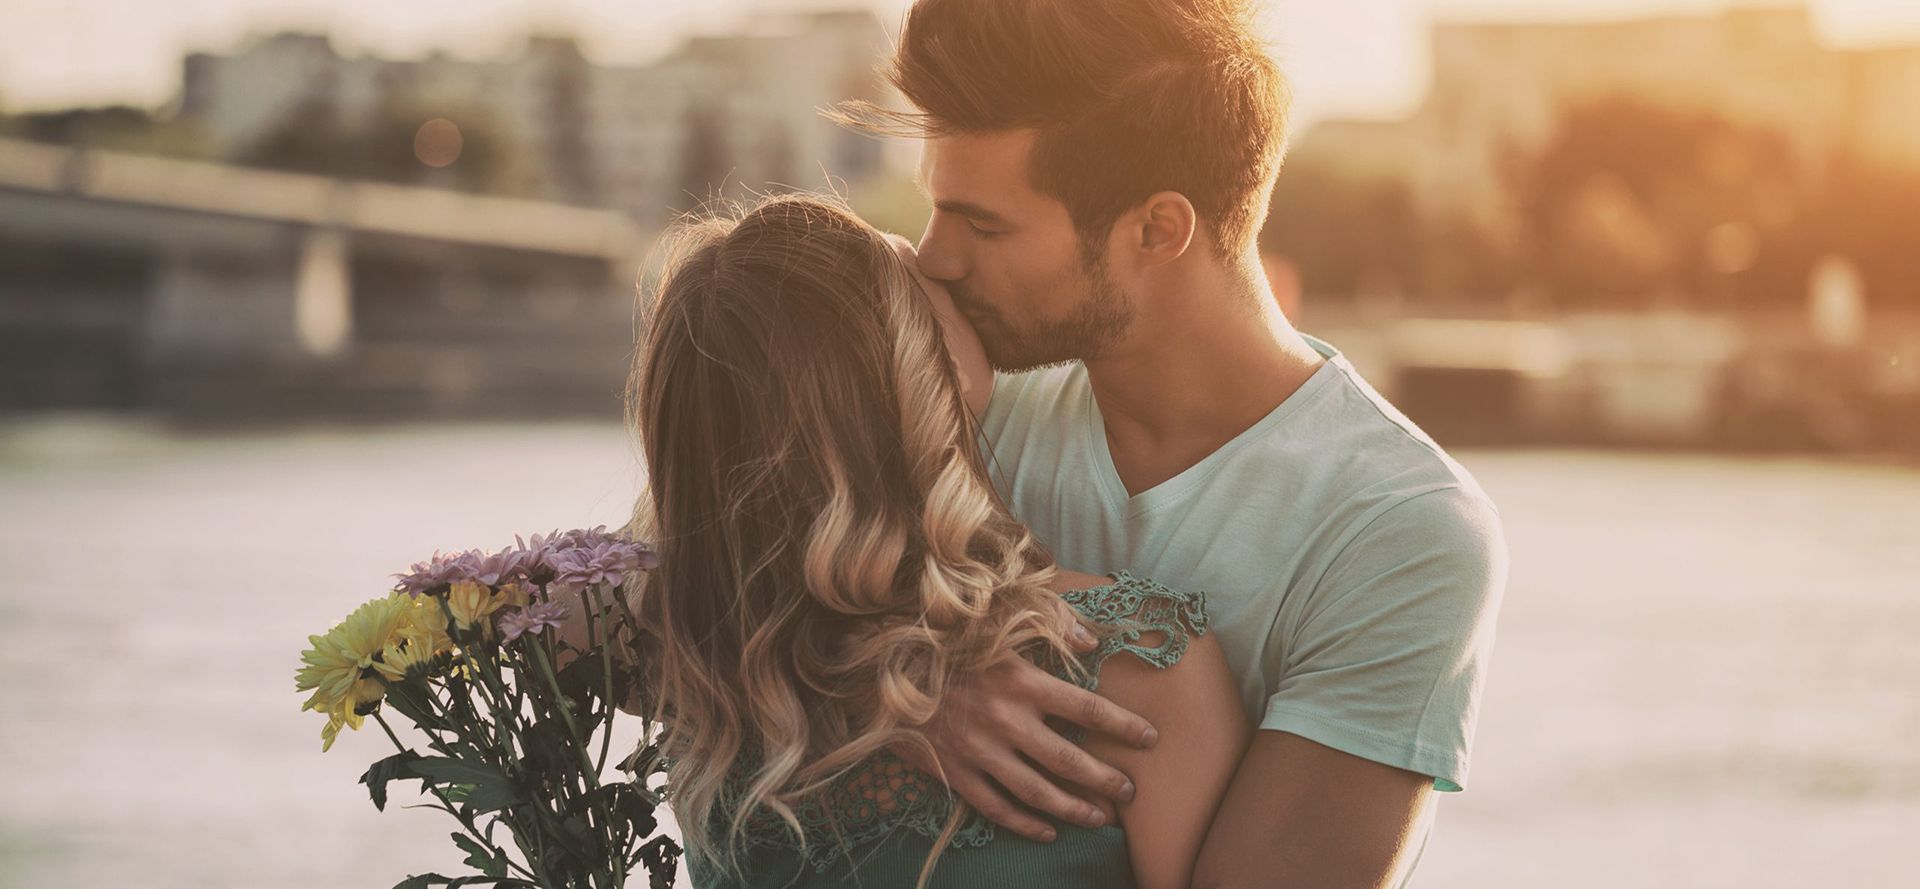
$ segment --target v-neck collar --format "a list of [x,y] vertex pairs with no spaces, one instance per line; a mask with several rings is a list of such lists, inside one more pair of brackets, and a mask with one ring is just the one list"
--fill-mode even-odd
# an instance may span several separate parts
[[1131,518],[1148,513],[1181,500],[1249,443],[1262,437],[1315,398],[1343,371],[1344,358],[1339,351],[1321,340],[1301,334],[1310,346],[1325,359],[1309,378],[1269,413],[1208,455],[1174,476],[1140,493],[1129,496],[1115,466],[1100,409],[1089,377],[1086,381],[1083,430],[1101,491],[1109,509]]

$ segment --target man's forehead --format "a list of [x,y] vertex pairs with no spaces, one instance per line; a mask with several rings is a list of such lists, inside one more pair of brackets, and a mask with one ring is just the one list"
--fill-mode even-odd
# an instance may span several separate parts
[[986,206],[1001,205],[1034,197],[1027,170],[1027,163],[1033,140],[1032,130],[1019,130],[997,133],[948,135],[927,139],[924,145],[919,172],[922,186],[935,200],[948,199]]

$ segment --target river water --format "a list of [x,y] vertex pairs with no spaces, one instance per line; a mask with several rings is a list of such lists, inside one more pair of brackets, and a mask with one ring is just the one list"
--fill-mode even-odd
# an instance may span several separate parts
[[[635,455],[617,425],[489,425],[190,436],[122,421],[60,421],[0,426],[0,886],[13,887],[383,887],[422,870],[459,871],[447,817],[430,809],[374,811],[355,777],[391,746],[375,729],[348,736],[322,756],[317,716],[299,712],[292,676],[304,644],[432,549],[506,545],[514,533],[622,521],[640,482]],[[1801,460],[1546,451],[1460,453],[1501,506],[1515,558],[1467,793],[1444,798],[1418,888],[1920,886],[1912,842],[1920,833],[1920,468]]]

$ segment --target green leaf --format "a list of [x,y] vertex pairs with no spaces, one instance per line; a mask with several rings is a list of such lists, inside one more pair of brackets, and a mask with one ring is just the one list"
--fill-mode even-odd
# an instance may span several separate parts
[[614,814],[628,822],[635,838],[647,838],[659,827],[655,813],[656,806],[653,796],[631,782],[617,782],[601,786],[585,797],[590,803],[604,800]]
[[670,838],[663,835],[644,845],[637,853],[649,875],[649,882],[651,889],[671,889],[675,884],[679,857],[684,850]]
[[[579,657],[557,672],[556,679],[563,692],[577,704],[585,704],[597,714],[604,717],[605,710],[590,707],[595,702],[605,697],[605,666],[598,655]],[[589,720],[597,724],[600,720],[596,718]],[[620,678],[616,669],[616,679]]]
[[367,785],[372,800],[378,810],[383,811],[387,798],[386,785],[393,780],[420,777],[412,772],[411,764],[422,757],[412,750],[406,750],[375,762],[360,778],[359,782]]
[[581,813],[566,816],[561,822],[562,831],[566,834],[585,851],[590,858],[595,857],[600,853],[600,838],[591,831],[585,817]]
[[504,851],[490,849],[465,834],[455,832],[450,834],[458,846],[469,854],[464,863],[477,869],[487,876],[497,878],[505,876],[506,860]]
[[617,764],[618,770],[633,776],[637,782],[643,782],[649,776],[665,771],[659,745],[654,743],[638,749]]
[[401,879],[393,889],[427,889],[436,885],[444,885],[449,889],[483,883],[490,883],[498,889],[541,889],[540,883],[532,883],[518,877],[473,876],[457,877],[445,877],[438,874],[420,874],[420,876]]
[[385,700],[387,705],[419,727],[438,727],[440,723],[432,714],[424,698],[428,693],[424,681],[416,679],[410,679],[388,687]]
[[564,726],[556,715],[534,720],[527,728],[524,737],[523,763],[536,773],[550,776],[557,771],[569,771],[572,766],[571,754],[572,744]]
[[493,782],[506,782],[506,777],[489,764],[437,756],[425,756],[414,762],[412,768],[415,774],[435,782],[478,785]]
[[466,799],[472,814],[484,814],[505,808],[521,801],[519,796],[510,785],[504,782],[475,785]]
[[[501,809],[522,801],[510,779],[493,766],[468,760],[443,757],[422,757],[410,765],[415,774],[431,781],[451,783],[456,788],[466,785],[459,798],[470,806],[472,814],[483,814]],[[449,799],[454,791],[450,788]]]

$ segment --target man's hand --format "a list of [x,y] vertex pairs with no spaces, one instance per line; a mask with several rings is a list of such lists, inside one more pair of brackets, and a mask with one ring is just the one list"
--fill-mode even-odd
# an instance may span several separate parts
[[[1028,807],[1070,822],[1096,827],[1108,822],[1102,807],[1062,788],[1054,777],[1120,802],[1132,799],[1134,787],[1126,775],[1089,754],[1046,724],[1050,715],[1141,748],[1153,747],[1158,734],[1147,721],[1094,693],[1054,677],[1023,658],[1013,658],[978,675],[965,678],[946,690],[938,716],[922,731],[929,745],[896,744],[893,751],[918,768],[944,779],[948,786],[992,822],[1037,842],[1052,842],[1056,831]],[[1095,640],[1072,619],[1070,607],[1062,603],[1063,617],[1072,628],[1067,633],[1077,649],[1090,651]]]

